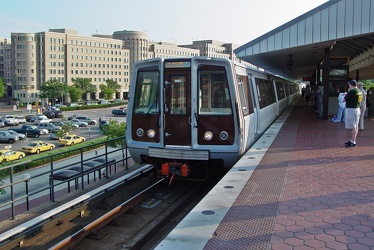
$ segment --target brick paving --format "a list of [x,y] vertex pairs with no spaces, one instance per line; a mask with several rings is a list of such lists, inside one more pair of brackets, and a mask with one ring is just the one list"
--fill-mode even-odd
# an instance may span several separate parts
[[346,148],[344,144],[350,139],[350,130],[346,130],[343,123],[333,123],[329,120],[318,119],[311,105],[306,105],[304,100],[299,98],[283,127],[240,195],[217,229],[214,237],[210,239],[204,249],[271,249],[278,250],[293,249],[374,249],[374,117],[365,118],[365,130],[359,132],[357,140],[358,148]]

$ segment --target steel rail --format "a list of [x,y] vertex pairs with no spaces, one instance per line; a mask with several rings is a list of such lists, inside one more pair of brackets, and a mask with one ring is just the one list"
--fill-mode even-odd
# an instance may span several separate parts
[[[39,216],[11,229],[4,233],[0,235],[0,248],[7,244],[14,242],[23,235],[34,231],[39,229],[43,225],[57,218],[62,215],[67,213],[73,210],[78,206],[82,206],[82,204],[86,203],[107,192],[125,183],[134,179],[139,176],[143,175],[143,174],[154,170],[154,165],[147,164],[134,171],[114,180],[91,191],[84,194],[83,195],[68,202]],[[22,244],[19,243],[15,245]]]
[[77,232],[56,244],[50,248],[55,250],[60,249],[68,249],[75,246],[78,243],[85,237],[91,233],[96,231],[110,223],[111,221],[127,211],[146,197],[155,190],[162,183],[167,179],[163,178],[146,189],[135,195],[129,199],[102,216],[81,229]]

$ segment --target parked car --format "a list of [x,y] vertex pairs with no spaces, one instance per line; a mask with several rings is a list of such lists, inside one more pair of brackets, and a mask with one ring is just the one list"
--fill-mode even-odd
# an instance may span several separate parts
[[85,116],[76,116],[75,118],[83,122],[86,122],[90,125],[96,125],[98,123],[97,120],[95,120],[89,117]]
[[43,114],[49,118],[51,119],[56,118],[60,118],[62,115],[62,111],[56,108],[49,108],[51,109],[46,109]]
[[9,129],[8,128],[8,132],[11,134],[16,135],[19,137],[19,140],[22,140],[26,138],[26,135],[22,133],[17,133],[16,131]]
[[54,111],[50,110],[46,109],[48,110],[44,110],[43,114],[48,118],[52,119],[55,118],[55,115]]
[[2,163],[23,159],[21,158],[25,157],[25,153],[23,152],[10,150],[8,149],[3,149],[5,150],[0,150],[0,161],[1,165]]
[[68,117],[68,120],[76,119],[75,118],[79,115],[72,115]]
[[36,141],[38,142],[32,142],[27,145],[22,147],[22,151],[26,153],[34,153],[38,154],[43,151],[53,150],[51,149],[55,148],[55,146],[54,144],[41,141]]
[[17,118],[13,115],[7,115],[4,117],[4,121],[5,125],[11,126],[9,125],[14,125],[18,126],[19,124],[19,122]]
[[24,124],[21,128],[13,128],[12,130],[18,133],[20,133],[24,134],[28,137],[33,137],[37,138],[41,135],[50,133],[45,129],[38,129],[38,127],[33,125],[28,125]]
[[16,141],[20,140],[18,139],[20,138],[16,135],[14,135],[10,133],[7,131],[0,131],[0,142],[6,142],[12,144]]
[[53,120],[48,118],[42,117],[37,117],[34,122],[37,124],[44,123],[48,123],[52,121]]
[[54,111],[55,117],[56,118],[61,118],[62,116],[62,111],[58,109],[52,109],[53,113]]
[[51,123],[41,123],[36,126],[40,129],[47,129],[49,133],[52,133],[53,132],[61,129],[61,126],[58,126]]
[[42,113],[36,113],[35,115],[36,117],[40,117],[47,118],[47,116]]
[[30,114],[25,116],[26,120],[26,122],[34,122],[36,118],[36,115],[34,114]]
[[72,119],[69,121],[73,124],[75,124],[79,126],[80,127],[87,127],[88,125],[88,123],[83,121],[81,121],[77,119]]
[[1,118],[0,119],[0,127],[5,127],[5,120]]
[[127,111],[122,109],[117,109],[119,110],[112,110],[112,115],[115,116],[125,116],[127,115]]
[[67,125],[72,126],[72,128],[79,128],[79,125],[77,124],[75,124],[70,121],[52,121],[51,124],[55,124],[54,125],[62,127],[62,126]]
[[53,140],[59,140],[60,139],[55,133],[51,133],[50,135],[50,139]]
[[19,123],[26,123],[26,119],[25,116],[16,116],[16,118],[17,118]]
[[58,144],[68,146],[81,143],[85,141],[85,138],[81,136],[78,136],[73,134],[69,134],[62,138],[60,138]]

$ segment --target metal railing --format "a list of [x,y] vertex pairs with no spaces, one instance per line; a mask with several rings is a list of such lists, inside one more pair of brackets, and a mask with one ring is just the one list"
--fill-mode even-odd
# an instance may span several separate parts
[[[79,189],[79,185],[83,191],[90,183],[90,179],[96,182],[96,173],[98,173],[98,179],[107,178],[111,175],[117,172],[117,166],[123,167],[128,171],[128,159],[130,158],[126,147],[122,148],[110,148],[110,143],[117,140],[125,140],[125,136],[99,143],[83,147],[74,150],[79,150],[79,154],[67,158],[61,159],[61,155],[67,152],[57,152],[55,154],[2,167],[0,171],[7,171],[8,175],[0,187],[4,194],[0,194],[0,210],[5,210],[9,209],[10,213],[1,212],[0,220],[16,218],[18,207],[18,214],[29,210],[38,206],[38,205],[31,206],[31,201],[41,197],[55,203],[57,195],[63,193],[65,194],[70,192],[70,182],[74,181],[75,190]],[[16,173],[16,167],[36,161],[45,159],[49,157],[49,163],[42,166],[24,171],[20,173]],[[87,151],[87,148],[105,144],[94,150]],[[97,164],[87,166],[93,162],[97,162]],[[64,175],[67,173],[71,175]]]

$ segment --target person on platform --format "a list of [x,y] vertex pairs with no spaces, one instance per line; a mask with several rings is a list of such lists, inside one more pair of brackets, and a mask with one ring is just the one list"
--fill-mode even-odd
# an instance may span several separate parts
[[338,102],[339,106],[338,112],[336,117],[333,122],[344,122],[345,120],[345,109],[346,104],[344,98],[347,93],[346,92],[344,87],[341,87],[339,90]]
[[362,99],[360,107],[360,112],[359,124],[358,126],[360,131],[363,131],[364,129],[364,120],[366,108],[367,108],[366,103],[367,97],[367,93],[364,88],[364,84],[363,82],[359,82],[357,83],[358,89],[360,89],[362,93]]
[[305,97],[306,102],[309,103],[310,102],[310,98],[311,90],[310,85],[307,85],[305,91],[304,95]]
[[347,94],[344,98],[346,105],[347,113],[346,111],[345,125],[346,129],[351,129],[351,140],[346,143],[345,142],[346,147],[357,147],[357,145],[356,140],[359,129],[358,130],[358,125],[360,114],[360,107],[362,99],[362,93],[357,87],[357,83],[355,80],[351,80],[348,84],[349,84],[349,90]]
[[323,98],[324,90],[322,85],[321,85],[317,87],[316,94],[317,92],[316,99],[318,115],[318,118],[322,118],[323,114]]

